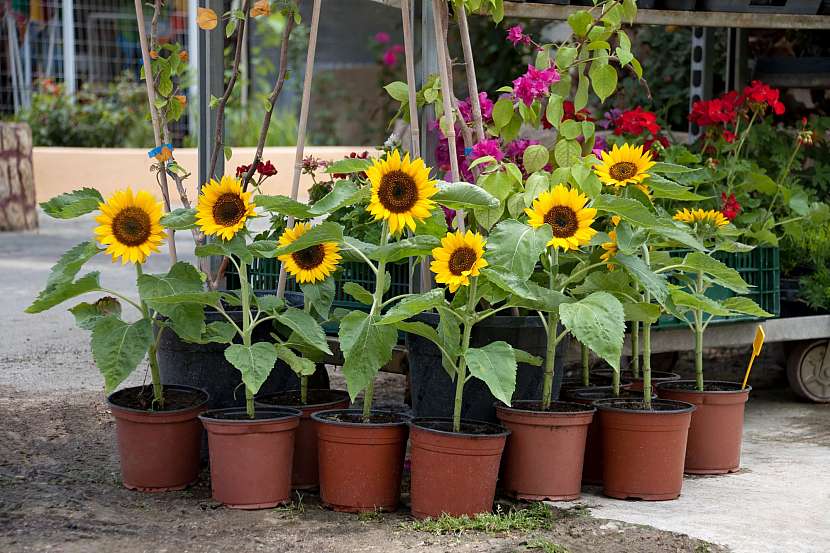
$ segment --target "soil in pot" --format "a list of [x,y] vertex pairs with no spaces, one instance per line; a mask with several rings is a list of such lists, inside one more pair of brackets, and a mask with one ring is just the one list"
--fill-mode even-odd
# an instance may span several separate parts
[[[443,368],[440,350],[428,339],[412,334],[406,334],[412,406],[414,417],[452,417],[455,394],[455,384]],[[543,358],[546,353],[546,333],[538,316],[529,317],[493,316],[475,325],[471,337],[471,346],[480,347],[497,340],[505,341],[514,347]],[[495,404],[496,400],[482,380],[475,378],[468,381],[463,388],[462,418],[466,420],[481,420],[496,423]],[[519,362],[513,400],[537,400],[542,395],[543,369]],[[553,386],[554,397],[558,397],[563,373],[563,355],[557,355]],[[434,314],[421,314],[417,319],[434,327],[438,325],[438,316]]]
[[244,409],[230,408],[204,412],[200,418],[208,434],[212,495],[215,500],[231,508],[248,509],[271,508],[291,501],[291,480],[295,431],[299,424],[301,414],[298,410],[285,408],[258,408],[253,419],[249,418]]
[[619,398],[596,401],[594,405],[598,408],[603,440],[603,491],[606,496],[622,499],[665,500],[676,499],[681,494],[686,444],[691,416],[696,406],[684,402],[660,399],[653,400],[651,410],[646,409],[642,399]]
[[505,427],[481,421],[462,421],[461,432],[452,432],[452,420],[445,418],[423,418],[413,420],[411,424],[411,476],[410,493],[412,515],[416,518],[438,517],[445,513],[453,516],[470,515],[492,511],[493,503],[502,455],[509,432]]
[[[595,415],[588,427],[586,439],[582,477],[582,484],[601,485],[603,472],[602,428],[598,416]],[[586,405],[593,405],[595,401],[614,398],[612,386],[597,386],[593,387],[572,389],[569,393],[567,399],[574,402]],[[641,393],[631,392],[625,389],[620,389],[620,397],[642,397]]]
[[197,479],[200,466],[199,454],[202,437],[202,429],[197,416],[206,409],[209,398],[207,392],[183,386],[164,385],[164,409],[150,411],[154,389],[149,385],[122,389],[108,396],[108,404],[116,423],[116,430],[123,485],[128,488],[143,491],[163,491],[183,489]]
[[577,499],[580,495],[587,433],[596,409],[584,404],[564,402],[553,402],[547,410],[543,410],[540,402],[526,401],[516,401],[511,407],[496,405],[497,417],[510,432],[504,454],[500,486],[507,494],[518,499],[567,501]]
[[307,402],[303,405],[299,390],[294,390],[262,395],[257,395],[255,402],[258,407],[286,407],[299,410],[301,414],[299,425],[295,433],[295,442],[292,477],[292,488],[301,490],[316,489],[319,485],[318,456],[318,439],[315,425],[311,419],[312,414],[320,411],[347,408],[350,402],[348,392],[339,390],[319,390],[313,389],[308,391]]
[[740,383],[716,381],[704,382],[704,392],[697,391],[695,380],[680,380],[660,384],[656,391],[661,398],[686,402],[696,406],[696,410],[692,413],[685,459],[685,472],[691,474],[724,474],[739,470],[743,430],[745,405],[748,399],[751,387],[742,390]]
[[318,437],[319,485],[322,503],[336,511],[352,512],[394,511],[399,504],[402,473],[407,441],[409,416],[393,412],[372,411],[370,421],[364,421],[361,411],[356,409],[343,409],[318,412],[311,415]]

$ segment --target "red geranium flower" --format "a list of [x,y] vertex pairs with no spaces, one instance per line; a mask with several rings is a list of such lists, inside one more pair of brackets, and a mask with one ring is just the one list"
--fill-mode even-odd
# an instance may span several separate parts
[[236,169],[236,174],[237,178],[244,176],[248,171],[250,169],[250,165],[239,165]]
[[741,213],[742,209],[736,198],[734,193],[727,196],[725,192],[721,192],[722,205],[721,213],[729,220],[732,221]]
[[780,115],[784,113],[785,109],[784,105],[779,99],[780,95],[780,91],[769,86],[757,80],[756,80],[744,89],[742,96],[753,108],[761,111],[765,110],[767,106],[771,107],[776,115]]
[[641,136],[647,130],[651,135],[656,136],[660,131],[660,127],[656,122],[656,114],[644,110],[639,106],[633,110],[623,111],[614,122],[615,126],[614,133],[616,135],[626,134],[636,136]]
[[726,142],[730,144],[734,142],[736,138],[736,135],[732,132],[728,130],[724,130],[722,134],[722,136]]
[[264,162],[260,162],[257,167],[257,171],[261,176],[266,177],[273,176],[277,174],[277,170],[274,166],[270,160]]

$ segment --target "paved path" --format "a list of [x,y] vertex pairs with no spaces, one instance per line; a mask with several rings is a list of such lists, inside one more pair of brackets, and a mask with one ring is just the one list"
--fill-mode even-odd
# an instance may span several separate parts
[[[788,390],[754,393],[748,406],[744,452],[744,471],[727,477],[703,477],[686,479],[682,498],[672,502],[621,502],[589,492],[585,501],[596,506],[595,515],[679,532],[728,546],[738,553],[823,553],[830,550],[830,407],[798,403]],[[44,283],[51,265],[66,249],[88,238],[94,225],[90,219],[65,223],[42,218],[42,229],[37,233],[0,233],[0,296],[4,315],[0,320],[0,386],[23,392],[42,391],[58,393],[80,389],[101,390],[101,381],[89,355],[87,332],[76,329],[69,313],[59,308],[45,314],[27,315],[22,312]],[[127,267],[115,266],[102,256],[89,266],[102,272],[102,282],[118,291],[132,292],[135,274]],[[165,256],[152,256],[148,271],[163,271],[166,264]],[[179,233],[179,252],[192,251],[189,233]]]

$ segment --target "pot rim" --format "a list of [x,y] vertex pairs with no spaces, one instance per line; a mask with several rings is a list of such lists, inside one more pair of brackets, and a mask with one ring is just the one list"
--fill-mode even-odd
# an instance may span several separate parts
[[330,401],[319,403],[310,403],[299,405],[285,405],[268,403],[262,402],[262,398],[286,394],[293,392],[301,392],[297,389],[287,390],[280,392],[272,392],[255,396],[254,398],[255,404],[261,406],[265,409],[286,407],[287,408],[299,410],[313,408],[325,407],[331,405],[335,405],[345,400],[351,400],[348,392],[344,390],[327,390],[318,388],[308,389],[308,392],[317,391],[325,391],[341,395],[340,399],[334,399]]
[[300,418],[301,414],[299,410],[282,407],[266,408],[257,409],[256,413],[269,414],[275,415],[267,418],[245,419],[234,419],[214,418],[213,414],[220,413],[245,412],[245,407],[235,407],[207,410],[199,415],[200,420],[215,424],[239,425],[244,424],[248,425],[255,424],[267,424],[284,419],[295,418]]
[[[651,370],[652,382],[656,379],[671,378],[673,381],[681,379],[681,376],[677,373],[670,371]],[[642,381],[642,369],[639,376],[635,378],[632,371],[630,369],[620,370],[621,379],[624,376],[637,381]],[[590,372],[594,374],[601,376],[610,376],[614,373],[613,369],[598,369]],[[656,375],[672,375],[670,376],[654,376]]]
[[713,384],[728,384],[737,386],[739,389],[731,390],[708,390],[700,391],[696,389],[686,389],[674,388],[671,386],[683,383],[696,383],[695,379],[682,379],[673,381],[661,382],[656,385],[657,389],[664,389],[668,391],[672,391],[694,393],[706,395],[725,395],[749,393],[752,389],[751,385],[747,384],[745,388],[739,388],[743,384],[734,381],[714,380],[704,380],[704,385],[708,383]]
[[560,400],[552,401],[551,405],[559,404],[560,405],[566,405],[579,408],[579,410],[561,411],[547,411],[531,409],[523,409],[516,407],[516,404],[525,403],[540,403],[539,401],[533,400],[517,400],[512,402],[512,405],[508,406],[500,402],[494,404],[496,410],[500,410],[512,412],[539,415],[564,416],[583,416],[587,414],[596,412],[596,408],[593,406],[570,401],[564,401]]
[[412,419],[411,415],[391,411],[371,409],[371,414],[376,415],[378,414],[398,417],[402,420],[395,422],[380,422],[376,423],[372,422],[367,423],[361,422],[357,422],[337,421],[326,418],[327,415],[340,414],[358,414],[362,415],[362,409],[350,408],[352,409],[334,409],[321,411],[311,414],[311,419],[319,423],[335,426],[341,426],[367,428],[396,427],[409,424]]
[[114,391],[106,397],[106,401],[109,406],[123,412],[134,413],[148,415],[173,415],[201,409],[210,401],[209,393],[203,389],[185,385],[171,384],[163,384],[163,388],[168,388],[199,393],[203,395],[203,399],[199,404],[174,410],[166,410],[162,411],[141,409],[123,406],[114,401],[113,396],[127,390],[152,388],[152,384],[147,385],[131,386]]
[[638,409],[629,409],[614,406],[614,403],[631,401],[631,398],[614,398],[610,399],[597,400],[592,404],[600,411],[619,412],[635,414],[662,415],[673,415],[685,413],[690,413],[696,410],[696,406],[690,403],[677,400],[660,399],[652,400],[652,404],[657,403],[664,404],[672,404],[676,406],[676,409],[668,410],[652,410],[650,411]]
[[474,419],[461,419],[461,423],[485,425],[499,432],[484,434],[475,434],[464,432],[454,432],[434,429],[423,426],[421,424],[428,421],[433,422],[448,422],[452,423],[453,419],[450,417],[421,417],[415,418],[409,421],[410,428],[417,428],[426,432],[453,437],[460,437],[478,439],[484,439],[506,437],[510,435],[511,431],[502,425]]

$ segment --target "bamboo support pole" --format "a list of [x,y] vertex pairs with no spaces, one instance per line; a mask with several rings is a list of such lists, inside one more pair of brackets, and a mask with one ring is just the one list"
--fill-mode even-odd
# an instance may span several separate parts
[[477,80],[474,63],[469,29],[465,7],[462,6],[457,11],[457,17],[461,39],[465,63],[465,67],[470,101],[472,110],[473,124],[476,134],[476,142],[484,141],[485,137],[482,114],[477,84]]
[[[162,143],[161,129],[158,112],[155,106],[155,89],[145,25],[142,0],[135,0],[135,6],[140,45],[142,53],[142,61],[145,72],[145,80],[155,143],[155,147],[160,147]],[[165,211],[169,213],[171,209],[166,170],[163,166],[159,174],[159,180]],[[174,230],[169,230],[168,249],[171,265],[175,264],[177,260],[177,255]]]
[[[293,200],[297,199],[299,191],[299,184],[302,168],[309,107],[319,24],[320,6],[322,0],[313,0],[311,25],[303,86],[303,90],[297,140],[297,144],[291,194]],[[286,272],[284,264],[280,264],[280,270],[277,291],[277,296],[281,298],[285,294]],[[287,228],[291,228],[294,224],[294,216],[289,216],[287,220]]]
[[406,73],[408,88],[409,114],[410,119],[411,155],[416,158],[420,157],[420,136],[417,101],[417,95],[415,75],[414,43],[411,16],[411,9],[410,0],[401,0],[401,8],[403,32]]

